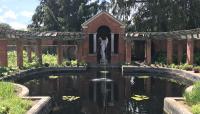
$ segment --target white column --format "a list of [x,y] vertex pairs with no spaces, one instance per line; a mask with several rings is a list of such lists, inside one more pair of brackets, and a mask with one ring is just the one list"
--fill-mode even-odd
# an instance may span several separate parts
[[96,42],[97,38],[95,37],[97,37],[97,33],[94,33],[93,36],[94,40],[93,38],[93,52],[96,53]]
[[111,53],[114,53],[114,33],[111,33]]

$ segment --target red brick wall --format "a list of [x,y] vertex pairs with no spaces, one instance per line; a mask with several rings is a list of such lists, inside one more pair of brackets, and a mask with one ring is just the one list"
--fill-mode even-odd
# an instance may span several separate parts
[[[97,59],[96,54],[90,55],[89,52],[89,38],[88,38],[90,33],[96,33],[99,27],[104,26],[105,26],[109,27],[112,33],[119,34],[124,34],[125,32],[125,28],[121,28],[121,25],[115,20],[109,16],[105,14],[102,14],[94,20],[92,21],[87,25],[88,27],[83,29],[83,33],[85,34],[84,40],[81,48],[82,48],[82,55],[78,55],[81,56],[82,60],[84,60],[89,63],[97,63]],[[118,54],[111,55],[111,64],[118,64],[124,62],[125,62],[126,52],[125,46],[125,42],[123,38],[125,36],[121,35],[119,37],[119,48]],[[81,50],[80,48],[79,50]]]
[[7,52],[7,40],[0,40],[0,66],[2,66],[3,67],[8,65]]

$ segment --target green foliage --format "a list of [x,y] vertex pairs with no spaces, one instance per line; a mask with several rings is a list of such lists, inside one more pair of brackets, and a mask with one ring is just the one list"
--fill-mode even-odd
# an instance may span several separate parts
[[48,63],[50,67],[51,66],[56,66],[57,64],[57,56],[56,55],[48,54],[43,54],[42,57],[43,63]]
[[200,90],[199,92],[200,88],[200,82],[196,82],[193,87],[191,92],[185,92],[184,95],[185,98],[187,103],[190,105],[193,105],[200,104]]
[[20,70],[16,68],[4,67],[0,67],[0,76],[4,76],[9,75],[18,71]]
[[5,107],[6,109],[6,114],[25,114],[25,112],[29,109],[31,105],[30,101],[24,100],[20,98],[15,96],[15,97],[10,98],[8,99],[4,99],[0,101],[0,108],[1,106],[3,110],[1,111],[5,112]]
[[164,53],[160,52],[161,53],[157,53],[157,54],[154,58],[155,63],[159,63],[166,64],[166,55]]
[[84,61],[80,61],[79,63],[78,61],[78,66],[87,66],[87,63]]
[[78,61],[76,60],[71,60],[70,63],[71,61],[71,66],[77,66],[78,65]]
[[200,114],[200,104],[195,104],[197,105],[193,105],[192,108],[192,113],[195,114]]
[[0,114],[24,114],[30,106],[31,105],[30,101],[24,100],[16,96],[15,93],[14,85],[10,84],[12,83],[6,82],[0,82],[0,91],[1,89],[0,94]]
[[0,106],[0,114],[8,114],[9,111],[9,107],[4,106]]
[[81,31],[81,24],[83,23],[92,16],[97,13],[97,12],[99,8],[98,1],[91,3],[87,3],[91,0],[58,0],[60,1],[52,0],[41,0],[40,3],[40,4],[36,9],[36,11],[32,18],[33,23],[27,27],[31,29],[32,30],[39,30],[44,31],[42,30],[47,30],[54,31],[52,30],[61,31]]
[[200,65],[200,53],[196,52],[198,53],[195,53],[194,58],[194,62],[198,65]]
[[11,26],[9,24],[5,23],[0,23],[0,28],[9,29],[11,29]]
[[[198,20],[200,17],[200,12],[199,14],[200,8],[200,1],[198,0],[159,0],[161,1],[155,0],[151,0],[151,1],[143,3],[142,5],[138,6],[138,11],[135,13],[133,21],[135,25],[135,27],[134,27],[136,31],[169,31],[185,29],[192,28],[196,28],[200,27],[200,22],[198,22]],[[127,4],[130,5],[132,4]],[[135,5],[136,6],[137,8],[137,5]]]
[[196,66],[192,69],[195,71],[200,71],[200,66]]
[[183,70],[191,71],[193,68],[193,66],[188,64],[184,64],[182,67]]
[[0,93],[0,97],[4,99],[5,98],[12,98],[14,95],[14,88],[13,84],[5,82],[0,82],[0,91],[1,89]]

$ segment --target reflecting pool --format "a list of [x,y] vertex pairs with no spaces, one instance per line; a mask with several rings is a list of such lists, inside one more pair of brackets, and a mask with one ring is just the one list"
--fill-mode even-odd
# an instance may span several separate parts
[[126,74],[122,75],[121,71],[116,69],[112,70],[102,70],[92,69],[85,72],[77,73],[72,73],[46,74],[32,78],[19,81],[30,89],[30,96],[51,96],[53,100],[53,108],[51,114],[163,114],[163,105],[164,97],[180,97],[187,86],[191,84],[191,82],[180,78],[175,76],[169,76],[146,74]]

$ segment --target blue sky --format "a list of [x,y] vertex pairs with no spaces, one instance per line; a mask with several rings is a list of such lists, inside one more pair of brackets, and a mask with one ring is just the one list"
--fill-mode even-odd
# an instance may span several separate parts
[[13,27],[11,28],[18,29],[26,29],[27,25],[31,23],[31,18],[34,13],[36,8],[39,4],[39,0],[0,0],[0,23],[7,23]]
[[[0,23],[7,23],[12,26],[11,27],[15,29],[26,30],[27,25],[31,23],[31,19],[33,14],[34,14],[36,8],[39,4],[39,0],[0,0]],[[91,2],[97,1],[95,0],[91,0]],[[105,1],[109,1],[111,0],[107,0]]]

